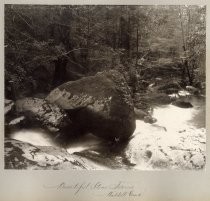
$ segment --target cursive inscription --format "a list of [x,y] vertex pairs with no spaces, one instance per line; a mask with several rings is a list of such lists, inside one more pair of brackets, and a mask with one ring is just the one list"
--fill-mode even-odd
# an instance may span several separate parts
[[73,183],[69,184],[65,182],[62,182],[58,184],[54,185],[44,185],[45,190],[46,189],[59,190],[70,190],[72,194],[76,196],[80,194],[84,193],[84,191],[90,191],[88,192],[93,193],[96,195],[111,197],[138,197],[142,196],[142,193],[138,191],[135,190],[134,185],[121,181],[111,184],[107,184],[100,181],[96,182],[89,182]]
[[111,191],[106,195],[109,197],[127,197],[125,196],[130,197],[140,197],[141,195],[141,193],[137,193],[132,191]]

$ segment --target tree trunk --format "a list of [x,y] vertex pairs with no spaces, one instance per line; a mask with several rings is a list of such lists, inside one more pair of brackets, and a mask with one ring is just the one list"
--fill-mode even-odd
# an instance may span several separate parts
[[187,60],[185,60],[184,65],[186,69],[188,77],[189,84],[192,85],[193,83],[193,79],[189,69],[189,65]]
[[182,35],[183,47],[184,51],[186,51],[185,37],[184,29],[183,24],[182,17],[181,6],[179,6],[179,14],[181,26]]
[[186,70],[188,78],[189,84],[192,85],[193,81],[192,74],[191,76],[189,64],[187,57],[187,53],[186,55],[187,48],[186,45],[185,36],[183,24],[182,17],[181,6],[179,6],[179,14],[181,26],[182,33],[183,47],[184,53],[186,58],[185,59],[184,63],[184,67]]
[[9,81],[9,82],[11,89],[11,93],[9,98],[10,98],[15,101],[18,99],[18,91],[16,86],[14,82],[15,81]]
[[59,58],[54,62],[55,64],[55,68],[53,82],[53,88],[58,86],[66,81],[67,81],[66,77],[67,79],[66,72],[67,74],[66,68],[68,60],[65,58]]
[[130,42],[131,31],[131,27],[130,12],[128,6],[127,9],[127,26],[126,41],[126,47],[128,54],[129,59],[131,57]]
[[88,5],[88,23],[87,38],[87,45],[86,49],[87,47],[86,54],[86,66],[89,72],[89,55],[90,41],[90,9]]
[[139,46],[139,31],[138,26],[137,24],[136,37],[136,66],[138,62],[138,58]]

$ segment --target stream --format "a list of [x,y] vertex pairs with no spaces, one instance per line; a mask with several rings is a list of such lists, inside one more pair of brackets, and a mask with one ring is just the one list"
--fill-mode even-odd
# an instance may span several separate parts
[[[191,102],[193,106],[192,108],[180,108],[171,104],[153,107],[152,116],[158,120],[153,125],[140,120],[136,120],[136,129],[132,137],[129,142],[116,144],[117,143],[109,143],[90,134],[84,136],[69,144],[67,151],[71,154],[75,154],[88,159],[97,164],[98,169],[125,169],[142,170],[165,169],[202,169],[205,165],[206,134],[205,123],[205,98],[201,97],[186,97],[187,101]],[[21,130],[12,134],[12,138],[18,140],[30,143],[34,145],[43,146],[56,146],[48,135],[43,132],[35,130]]]

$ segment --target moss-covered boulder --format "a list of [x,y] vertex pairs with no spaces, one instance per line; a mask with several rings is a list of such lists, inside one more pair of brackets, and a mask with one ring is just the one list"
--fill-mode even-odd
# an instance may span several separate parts
[[131,96],[129,88],[123,76],[118,72],[114,70],[98,73],[94,76],[91,76],[83,78],[79,80],[67,82],[56,88],[47,96],[46,100],[50,103],[56,104],[63,109],[67,111],[71,116],[73,123],[78,129],[80,133],[85,133],[90,132],[97,136],[110,140],[121,140],[129,138],[133,133],[135,129],[135,119],[133,102]]
[[[37,127],[42,128],[52,133],[56,133],[62,134],[66,132],[70,133],[70,127],[72,123],[67,113],[59,107],[57,105],[48,103],[46,100],[37,98],[25,98],[16,101],[15,104],[16,111],[16,115],[21,115],[26,118],[25,119],[24,124],[20,127],[26,128],[30,128]],[[11,126],[15,127],[15,125],[10,122]]]

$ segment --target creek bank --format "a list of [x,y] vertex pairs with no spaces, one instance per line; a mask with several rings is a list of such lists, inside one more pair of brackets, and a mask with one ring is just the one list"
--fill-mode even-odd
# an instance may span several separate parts
[[79,156],[73,154],[69,154],[65,149],[57,147],[49,146],[37,146],[24,142],[12,139],[7,139],[6,137],[5,142],[5,169],[20,169],[41,170],[45,169],[52,170],[60,170],[65,169],[73,170],[71,169],[80,170],[87,169],[85,170],[100,169],[95,164],[88,160]]
[[138,109],[140,109],[146,112],[148,112],[153,108],[161,105],[165,105],[172,104],[178,107],[187,108],[193,107],[193,103],[192,105],[188,100],[189,98],[194,96],[198,97],[198,98],[203,96],[202,91],[198,88],[191,86],[183,86],[181,80],[177,77],[176,76],[172,79],[166,79],[166,80],[158,78],[158,77],[153,79],[153,81],[148,84],[144,91],[140,93],[138,92],[134,94],[134,106]]

